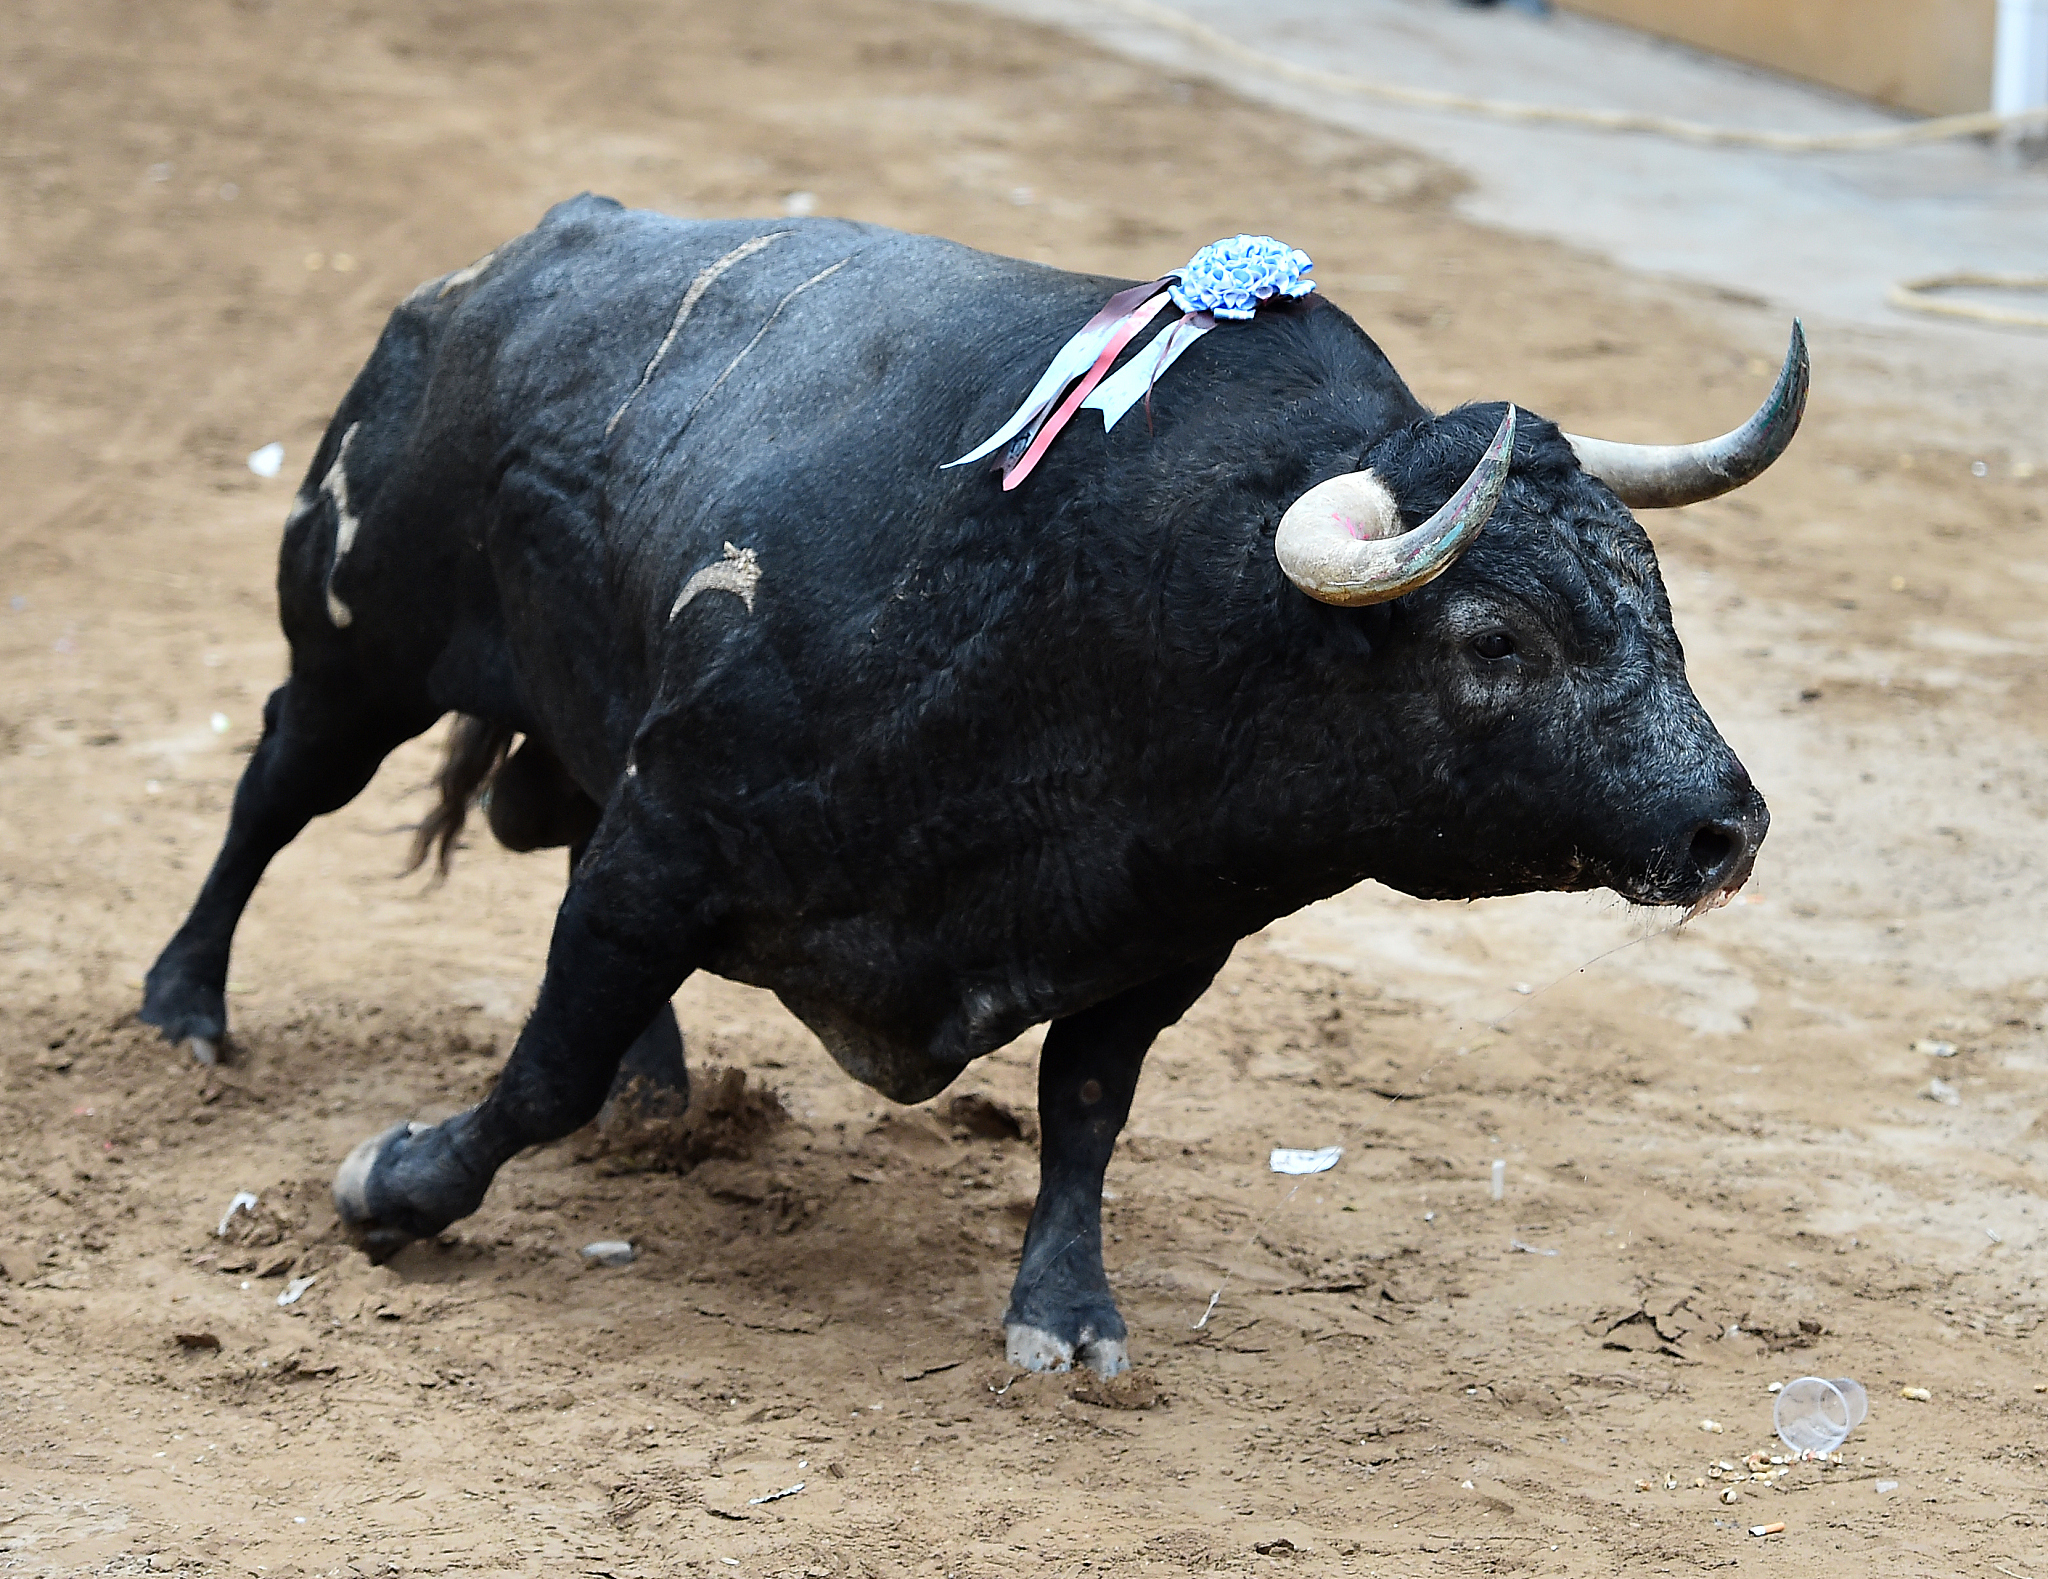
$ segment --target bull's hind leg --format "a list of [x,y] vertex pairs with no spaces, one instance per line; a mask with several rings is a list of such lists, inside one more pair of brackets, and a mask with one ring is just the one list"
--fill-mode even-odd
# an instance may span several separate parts
[[357,697],[342,702],[295,678],[273,692],[265,705],[263,735],[239,782],[225,840],[190,913],[148,973],[140,1018],[172,1041],[184,1043],[202,1063],[215,1063],[226,1026],[224,993],[233,936],[241,915],[270,860],[315,817],[337,810],[360,792],[389,751],[432,723],[433,709],[422,706],[413,717],[399,710],[366,711]]
[[1008,1359],[1022,1369],[1063,1372],[1078,1363],[1110,1376],[1127,1369],[1126,1329],[1103,1268],[1100,1213],[1104,1172],[1130,1109],[1145,1055],[1159,1031],[1177,1021],[1207,987],[1228,956],[1228,951],[1173,972],[1050,1026],[1040,1058],[1041,1182],[1005,1320]]
[[629,1048],[656,1029],[670,999],[692,967],[711,919],[695,897],[701,890],[687,857],[647,831],[631,787],[615,800],[576,869],[557,917],[539,999],[491,1093],[477,1106],[434,1126],[400,1124],[359,1144],[336,1174],[333,1193],[340,1218],[374,1260],[385,1260],[410,1240],[430,1236],[478,1208],[496,1171],[520,1150],[570,1134],[597,1115]]
[[690,1088],[683,1037],[671,1005],[664,1004],[631,1044],[623,1056],[599,1116],[600,1129],[610,1131],[617,1122],[631,1126],[640,1121],[678,1118],[688,1109]]

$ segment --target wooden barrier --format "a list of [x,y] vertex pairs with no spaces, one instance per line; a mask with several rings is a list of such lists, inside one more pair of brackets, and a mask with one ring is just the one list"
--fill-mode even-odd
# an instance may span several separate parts
[[1997,0],[1557,0],[1565,9],[1626,25],[1904,109],[1933,115],[1985,110],[1991,99]]

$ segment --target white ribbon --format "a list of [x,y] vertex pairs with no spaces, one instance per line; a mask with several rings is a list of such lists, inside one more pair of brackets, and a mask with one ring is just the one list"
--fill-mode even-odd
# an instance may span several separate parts
[[1101,411],[1106,431],[1113,428],[1127,411],[1146,396],[1152,386],[1184,352],[1215,325],[1215,320],[1199,324],[1192,313],[1167,325],[1121,367],[1104,379],[1080,407]]

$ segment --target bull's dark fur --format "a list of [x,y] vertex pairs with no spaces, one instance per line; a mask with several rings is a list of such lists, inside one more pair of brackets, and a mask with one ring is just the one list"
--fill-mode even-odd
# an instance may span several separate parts
[[[1417,522],[1470,472],[1503,408],[1427,413],[1355,322],[1318,294],[1206,336],[1111,434],[1084,411],[1021,490],[1004,494],[987,467],[937,468],[996,428],[1066,336],[1124,281],[1085,277],[845,222],[685,223],[579,198],[468,277],[425,286],[397,310],[320,448],[286,532],[278,590],[294,661],[238,795],[228,843],[195,912],[151,974],[146,1014],[172,1035],[220,1035],[228,939],[264,862],[312,816],[349,800],[388,750],[450,711],[466,715],[430,839],[449,840],[484,773],[516,843],[568,843],[578,854],[539,1003],[493,1095],[473,1113],[374,1149],[337,1196],[384,1249],[472,1210],[503,1159],[592,1115],[625,1048],[694,968],[774,988],[855,1075],[901,1101],[932,1096],[970,1060],[1046,1020],[1046,1181],[1012,1325],[1120,1337],[1093,1235],[1093,1195],[1150,1037],[1192,1002],[1239,937],[1368,876],[1431,898],[1608,885],[1638,901],[1690,903],[1740,877],[1763,826],[1762,803],[1690,693],[1650,544],[1549,423],[1524,416],[1505,498],[1475,545],[1439,580],[1388,605],[1348,611],[1311,601],[1281,575],[1272,536],[1286,506],[1317,481],[1371,465]],[[687,286],[716,259],[768,232],[787,232],[711,284],[651,371]],[[671,612],[692,577],[743,549],[759,563],[752,608],[732,581]],[[1047,1224],[1072,1218],[1080,1250],[1054,1249]],[[342,496],[361,527],[337,561]],[[1516,651],[1482,657],[1474,639],[1505,631]]]

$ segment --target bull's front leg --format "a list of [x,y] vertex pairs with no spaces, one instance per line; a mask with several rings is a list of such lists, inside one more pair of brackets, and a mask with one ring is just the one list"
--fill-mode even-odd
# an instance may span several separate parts
[[1204,991],[1229,955],[1227,951],[1148,982],[1079,1014],[1055,1021],[1046,1036],[1039,1067],[1041,1183],[1004,1322],[1009,1363],[1033,1371],[1066,1371],[1078,1363],[1109,1377],[1128,1369],[1126,1327],[1110,1290],[1102,1259],[1101,1198],[1105,1170],[1131,1106],[1145,1055],[1159,1031],[1175,1022]]
[[400,1124],[363,1142],[345,1159],[334,1180],[334,1199],[343,1223],[374,1261],[383,1261],[414,1239],[429,1237],[478,1208],[496,1171],[520,1150],[569,1135],[598,1114],[629,1047],[669,1023],[667,1002],[696,962],[705,923],[704,911],[688,897],[702,891],[688,859],[642,832],[642,821],[631,802],[613,805],[574,876],[557,917],[539,999],[491,1093],[480,1104],[437,1125]]

